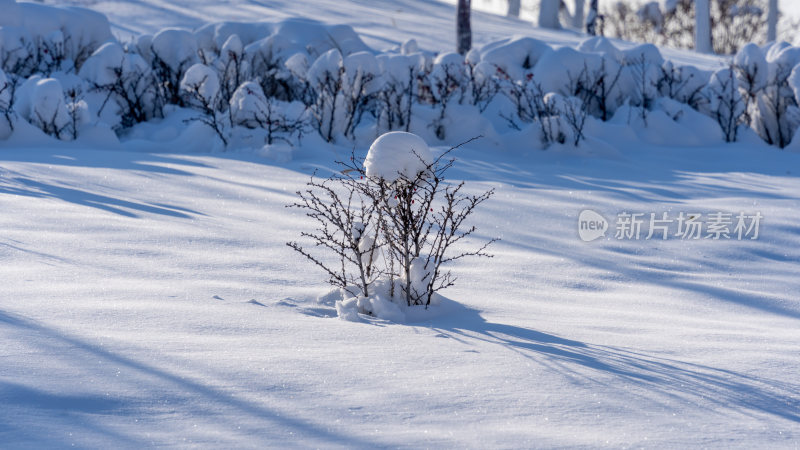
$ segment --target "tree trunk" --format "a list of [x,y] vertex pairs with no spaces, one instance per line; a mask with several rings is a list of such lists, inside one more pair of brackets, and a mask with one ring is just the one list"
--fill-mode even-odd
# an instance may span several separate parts
[[584,16],[584,7],[587,0],[575,0],[574,5],[573,18],[572,25],[574,29],[580,30],[583,28]]
[[559,21],[559,11],[561,0],[541,0],[539,15],[538,26],[542,28],[558,29],[562,28]]
[[778,4],[778,0],[769,0],[769,6],[767,20],[768,24],[767,41],[772,42],[777,41],[777,28],[779,15]]
[[458,0],[457,15],[457,28],[456,32],[457,48],[458,53],[464,55],[471,49],[472,39],[470,15],[471,4],[471,0]]
[[597,23],[599,16],[598,4],[598,0],[590,0],[590,6],[587,18],[586,19],[586,30],[587,34],[593,35],[597,35]]
[[695,5],[696,10],[695,45],[695,50],[701,53],[713,53],[710,23],[710,0],[696,0]]
[[507,16],[514,17],[518,18],[520,16],[521,6],[521,0],[508,0]]

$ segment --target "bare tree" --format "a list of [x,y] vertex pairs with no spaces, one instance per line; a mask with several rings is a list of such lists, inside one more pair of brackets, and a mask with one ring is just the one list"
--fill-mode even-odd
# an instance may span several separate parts
[[590,0],[590,5],[588,14],[586,20],[586,30],[587,34],[593,35],[597,35],[597,23],[600,19],[598,5],[598,0]]
[[583,26],[584,18],[584,7],[587,0],[574,0],[574,9],[572,19],[572,24],[573,28],[580,30]]
[[777,40],[777,28],[779,13],[778,4],[778,0],[769,0],[767,22],[768,23],[767,40],[769,42],[773,42]]
[[471,22],[471,0],[458,0],[457,13],[457,25],[456,29],[457,51],[460,54],[465,55],[471,48],[472,43]]
[[695,41],[695,50],[701,53],[713,53],[713,50],[711,36],[711,25],[710,4],[710,0],[696,0],[695,4],[696,12]]
[[538,26],[542,28],[560,29],[561,25],[559,19],[561,0],[541,0],[539,13]]
[[521,8],[521,0],[508,0],[507,16],[512,17],[519,17]]

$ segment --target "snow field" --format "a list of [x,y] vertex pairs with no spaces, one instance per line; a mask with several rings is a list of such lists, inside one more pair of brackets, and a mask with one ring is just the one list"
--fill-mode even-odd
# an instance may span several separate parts
[[[455,266],[461,281],[443,294],[463,305],[447,316],[401,327],[384,322],[352,323],[336,320],[334,308],[315,301],[326,290],[320,273],[283,244],[311,225],[301,214],[284,209],[313,168],[326,168],[322,152],[313,152],[277,168],[241,155],[199,156],[82,150],[6,150],[2,166],[3,304],[0,327],[6,347],[0,396],[4,399],[2,441],[24,445],[135,446],[150,445],[251,446],[499,446],[766,445],[791,449],[797,445],[798,388],[793,373],[797,351],[796,223],[797,181],[787,170],[798,157],[765,148],[771,158],[755,158],[755,151],[740,144],[709,149],[641,148],[619,144],[625,153],[618,159],[591,159],[546,153],[490,158],[478,144],[463,151],[452,180],[465,179],[475,192],[495,186],[499,193],[474,217],[482,238],[500,236],[492,261],[471,260]],[[760,210],[766,219],[759,241],[601,241],[585,244],[577,238],[577,213],[588,207],[609,218],[621,210]]]
[[[224,153],[208,125],[184,122],[198,111],[172,108],[163,120],[148,120],[128,130],[121,143],[109,126],[84,128],[77,140],[55,141],[25,119],[0,146],[0,440],[10,447],[62,447],[137,448],[157,446],[331,448],[419,447],[512,448],[548,447],[799,448],[800,390],[796,375],[800,313],[798,302],[798,154],[768,146],[753,132],[741,131],[738,143],[725,145],[718,122],[679,101],[660,98],[645,119],[624,104],[610,122],[587,119],[585,146],[553,144],[544,152],[531,144],[542,137],[536,127],[487,137],[459,150],[450,181],[465,180],[470,194],[496,188],[498,193],[475,212],[476,239],[503,238],[491,248],[494,259],[464,260],[453,266],[459,283],[446,291],[448,314],[402,325],[361,315],[359,323],[338,320],[332,302],[317,300],[328,291],[323,274],[284,245],[313,225],[301,212],[285,208],[315,169],[326,175],[350,155],[353,144],[331,145],[312,135],[295,148],[263,146],[264,135],[242,136]],[[210,21],[270,17],[268,25],[235,25],[243,53],[254,41],[294,55],[286,71],[305,75],[316,59],[293,51],[305,45],[271,36],[278,26],[290,37],[309,30],[306,22],[281,19],[305,15],[311,7],[329,27],[314,28],[354,36],[340,23],[351,24],[373,49],[398,48],[375,57],[379,68],[399,77],[404,67],[428,60],[417,52],[452,48],[452,7],[432,2],[375,0],[343,11],[341,2],[142,2],[98,1],[91,6],[109,14],[113,30],[139,36],[136,55],[114,43],[102,48],[127,70],[141,66],[160,30],[178,25],[192,29]],[[761,213],[764,219],[759,240],[615,240],[614,219],[622,212],[710,213],[716,211]],[[537,48],[574,65],[575,53],[599,51],[609,61],[653,51],[608,41],[586,41],[577,35],[530,29],[529,23],[479,15],[476,41],[497,49],[497,61],[524,75],[523,60]],[[578,238],[577,215],[589,208],[611,221],[607,238],[585,244]],[[678,75],[709,75],[720,67],[718,58],[664,50],[666,61],[693,66]],[[197,43],[227,49],[208,68],[241,48],[222,25],[203,28]],[[797,49],[780,47],[742,53],[743,66],[763,68],[763,60],[792,61]],[[471,137],[486,124],[479,115],[460,112],[454,141]],[[374,67],[357,41],[349,40],[352,68]],[[356,149],[362,157],[375,135],[358,130]],[[264,103],[242,101],[240,111],[264,111]],[[58,75],[63,92],[82,80]],[[541,41],[507,38],[511,31],[529,33]],[[447,147],[425,135],[434,156]],[[183,86],[204,80],[198,67]],[[89,71],[94,78],[108,75],[99,63]],[[214,94],[213,83],[197,86],[204,96]]]

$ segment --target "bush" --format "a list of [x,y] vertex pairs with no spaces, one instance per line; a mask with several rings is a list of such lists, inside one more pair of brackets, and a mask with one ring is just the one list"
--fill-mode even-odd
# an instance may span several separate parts
[[344,300],[336,306],[342,316],[348,315],[345,306],[350,305],[359,312],[386,318],[386,312],[413,306],[429,306],[436,303],[438,292],[454,284],[455,278],[446,267],[449,262],[469,256],[491,256],[484,251],[495,239],[473,250],[453,251],[454,245],[473,234],[476,229],[467,225],[466,220],[480,204],[492,196],[493,190],[477,195],[463,193],[464,183],[448,185],[444,176],[455,161],[448,156],[457,146],[434,158],[423,139],[407,132],[390,132],[379,137],[372,145],[363,164],[354,157],[348,162],[339,162],[342,171],[320,182],[313,176],[306,191],[298,192],[301,201],[288,206],[300,208],[318,224],[315,232],[302,232],[300,236],[310,239],[315,246],[333,255],[333,259],[317,255],[297,242],[286,244],[328,273],[330,285],[343,290],[351,302]]
[[[695,16],[694,0],[674,0],[663,3],[663,7],[656,1],[646,2],[637,9],[632,8],[629,1],[616,1],[606,10],[604,15],[606,28],[612,36],[632,41],[648,42],[660,45],[681,48],[694,48]],[[712,41],[714,52],[720,54],[734,54],[748,43],[757,42],[765,43],[766,37],[766,16],[767,4],[766,0],[716,0],[711,3],[711,21]],[[794,29],[794,24],[786,24],[783,28]]]

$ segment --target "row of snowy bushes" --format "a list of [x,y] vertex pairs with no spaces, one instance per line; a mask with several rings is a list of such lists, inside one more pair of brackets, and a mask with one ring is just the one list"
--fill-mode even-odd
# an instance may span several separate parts
[[277,23],[224,23],[207,25],[194,31],[168,29],[123,45],[112,38],[106,18],[79,8],[59,8],[4,2],[12,13],[0,20],[0,139],[8,138],[14,131],[30,125],[58,139],[71,140],[92,129],[107,127],[123,136],[140,123],[174,116],[209,127],[220,145],[271,145],[279,141],[292,144],[311,131],[327,142],[367,142],[388,130],[412,131],[427,138],[456,143],[479,133],[490,135],[521,129],[542,147],[555,143],[579,145],[588,122],[605,121],[650,126],[654,123],[673,122],[692,129],[715,128],[711,135],[734,142],[748,127],[769,143],[783,147],[790,143],[800,122],[800,49],[781,42],[760,48],[752,44],[742,49],[728,66],[711,73],[692,66],[677,66],[663,58],[655,46],[643,45],[622,51],[600,36],[586,40],[577,48],[555,48],[531,38],[505,39],[462,55],[450,53],[435,55],[419,50],[413,40],[382,54],[369,49],[350,27],[328,26],[306,20],[290,20]]

